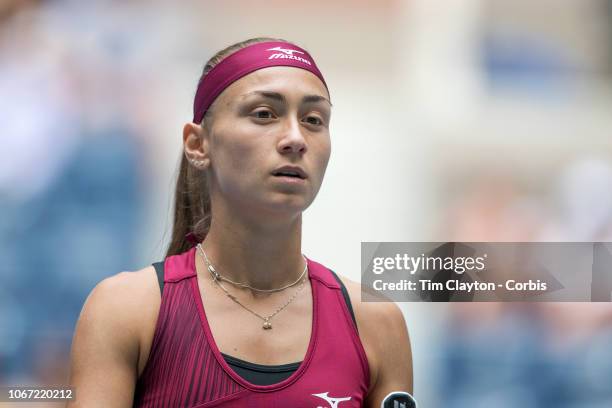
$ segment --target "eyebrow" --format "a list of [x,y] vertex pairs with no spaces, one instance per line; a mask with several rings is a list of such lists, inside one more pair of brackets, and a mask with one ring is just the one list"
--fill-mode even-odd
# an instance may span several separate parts
[[[245,98],[252,95],[256,95],[275,100],[282,102],[286,102],[286,98],[281,94],[277,92],[267,91],[254,91],[246,94],[241,95],[241,98]],[[302,103],[311,103],[322,102],[322,101],[326,102],[331,106],[333,106],[331,102],[326,98],[320,95],[311,94],[313,95],[305,95],[302,99]]]

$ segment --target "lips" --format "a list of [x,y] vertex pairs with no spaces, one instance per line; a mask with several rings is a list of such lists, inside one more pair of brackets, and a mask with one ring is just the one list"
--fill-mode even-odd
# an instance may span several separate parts
[[272,172],[272,175],[279,177],[290,177],[302,179],[306,179],[307,175],[305,171],[300,167],[296,166],[283,166],[278,168]]

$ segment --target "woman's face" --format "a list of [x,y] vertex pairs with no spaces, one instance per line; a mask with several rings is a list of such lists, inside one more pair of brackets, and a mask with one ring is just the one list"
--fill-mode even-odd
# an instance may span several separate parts
[[[331,108],[327,91],[320,79],[306,70],[290,67],[268,67],[254,72],[239,79],[222,92],[211,107],[212,122],[205,137],[210,161],[210,185],[213,202],[220,199],[220,204],[235,206],[252,211],[277,214],[301,212],[311,204],[320,188],[330,155],[330,141],[329,128]],[[288,175],[297,172],[297,176]]]

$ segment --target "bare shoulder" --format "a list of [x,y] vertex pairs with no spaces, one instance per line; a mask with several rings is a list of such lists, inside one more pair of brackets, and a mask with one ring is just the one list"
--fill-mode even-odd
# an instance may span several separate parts
[[95,316],[110,316],[119,323],[133,323],[132,327],[137,328],[139,322],[149,310],[160,303],[161,298],[154,268],[150,266],[140,270],[121,272],[106,278],[97,284],[90,294],[84,307],[95,309]]
[[[150,329],[151,321],[155,324],[161,300],[160,292],[154,268],[150,266],[136,271],[124,271],[103,279],[93,289],[86,300],[80,315],[78,325],[93,332],[104,330],[114,333],[115,339],[131,349],[135,348],[135,354],[131,358],[137,358],[144,338]],[[134,354],[134,350],[130,350],[128,354]]]
[[71,355],[70,384],[78,388],[80,397],[69,406],[81,407],[114,406],[127,406],[131,404],[136,379],[138,375],[142,352],[143,337],[149,329],[152,318],[154,326],[161,298],[154,269],[149,267],[137,271],[131,272],[121,272],[100,281],[89,294],[83,306],[76,326],[72,344]]
[[157,285],[155,271],[152,265],[135,271],[124,271],[108,277],[98,283],[92,292],[100,292],[108,294],[108,292],[120,294],[127,294],[136,291],[146,296],[146,292],[156,288]]
[[385,395],[392,391],[403,390],[412,393],[412,357],[408,330],[403,314],[397,305],[393,301],[361,302],[361,284],[338,274],[347,289],[355,315],[360,338],[366,352],[370,369],[370,386],[369,395],[365,406],[380,406],[380,402]]
[[123,316],[122,326],[127,329],[138,344],[138,354],[137,375],[139,376],[147,362],[161,303],[161,293],[155,270],[152,265],[136,271],[121,272],[102,281],[99,285],[101,290],[105,292],[108,298],[107,305]]
[[[398,306],[393,301],[365,302],[361,302],[361,284],[342,275],[338,275],[347,289],[357,320],[359,330],[363,329],[366,330],[373,329],[376,333],[386,334],[388,330],[397,329],[397,325],[406,325],[403,316]],[[381,296],[381,300],[385,300]]]

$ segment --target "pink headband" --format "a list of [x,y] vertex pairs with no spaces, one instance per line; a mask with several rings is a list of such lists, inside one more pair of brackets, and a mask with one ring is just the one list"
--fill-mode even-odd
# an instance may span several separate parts
[[239,50],[224,59],[203,77],[199,82],[194,102],[194,112],[193,123],[200,123],[209,107],[221,92],[236,80],[256,70],[273,66],[290,66],[304,69],[314,74],[327,86],[322,74],[315,64],[311,56],[303,49],[295,45],[284,42],[265,42],[263,43],[256,43]]

